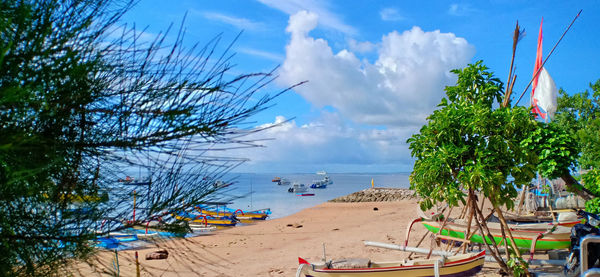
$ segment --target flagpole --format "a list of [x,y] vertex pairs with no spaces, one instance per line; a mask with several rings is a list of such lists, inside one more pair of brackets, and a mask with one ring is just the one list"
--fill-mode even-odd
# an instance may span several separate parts
[[581,14],[582,10],[579,11],[579,12],[572,21],[568,27],[564,32],[560,38],[556,43],[546,58],[543,62],[541,66],[534,74],[532,78],[529,82],[525,89],[520,96],[515,104],[516,107],[522,98],[527,91],[529,87],[537,76],[547,61],[554,51],[557,46],[561,41],[566,34],[579,16]]

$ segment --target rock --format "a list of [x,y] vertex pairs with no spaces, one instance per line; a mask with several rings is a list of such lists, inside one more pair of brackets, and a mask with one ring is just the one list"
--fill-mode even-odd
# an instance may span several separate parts
[[146,254],[145,259],[148,260],[167,259],[168,257],[168,251],[166,250],[160,250],[158,251],[157,251]]
[[394,188],[370,188],[330,200],[330,202],[373,202],[398,201],[406,199],[417,199],[413,190]]

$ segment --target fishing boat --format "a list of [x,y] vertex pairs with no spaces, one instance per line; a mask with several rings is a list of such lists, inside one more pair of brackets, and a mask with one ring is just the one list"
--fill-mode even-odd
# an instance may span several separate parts
[[208,235],[213,233],[217,228],[216,226],[204,224],[194,223],[189,223],[189,226],[194,236],[201,235]]
[[313,182],[310,187],[310,188],[317,189],[322,188],[326,188],[328,184],[329,185],[333,183],[332,182],[328,176],[326,174],[323,179],[314,181]]
[[577,213],[571,210],[565,211],[554,211],[558,215],[554,216],[550,215],[551,212],[544,213],[522,214],[516,214],[508,212],[504,212],[504,216],[507,222],[516,224],[517,225],[539,223],[543,223],[548,225],[552,225],[556,223],[558,225],[568,227],[572,227],[576,224],[581,223],[582,219],[578,219],[576,214]]
[[112,249],[120,247],[124,243],[133,242],[138,241],[138,236],[135,234],[116,232],[112,232],[105,236],[96,238],[94,242],[96,246],[108,249]]
[[[515,241],[516,246],[523,249],[538,250],[547,250],[567,248],[570,246],[570,236],[571,228],[555,225],[538,224],[534,225],[523,224],[519,225],[509,224],[510,229]],[[444,226],[442,231],[439,232],[442,222],[440,221],[432,221],[421,219],[423,226],[433,233],[465,240],[465,235],[467,231],[467,224],[449,219]],[[500,244],[503,238],[499,223],[488,222],[488,227],[497,244]],[[483,243],[482,237],[478,234],[476,226],[471,226],[471,236],[470,241],[478,243]],[[492,242],[488,239],[486,240],[490,243]]]
[[292,186],[293,187],[288,188],[288,192],[298,193],[302,193],[307,191],[308,190],[305,184],[294,183]]
[[313,193],[296,193],[296,196],[315,196],[315,194]]
[[198,223],[208,225],[212,225],[224,227],[230,227],[235,226],[239,221],[232,217],[216,217],[200,214],[188,213],[184,212],[180,212],[173,215],[177,218],[175,219],[187,221],[193,223]]
[[227,187],[232,185],[234,183],[225,183],[224,181],[218,180],[217,181],[216,180],[214,184],[213,182],[213,188],[215,189],[219,189]]
[[281,179],[276,183],[279,185],[284,186],[288,186],[292,183],[287,179],[283,178]]
[[471,253],[434,259],[428,259],[380,262],[371,261],[368,259],[354,259],[334,260],[324,263],[311,263],[299,257],[299,265],[296,276],[332,277],[363,276],[383,277],[390,276],[436,276],[436,272],[441,276],[472,276],[479,272],[483,267],[485,256],[485,250],[478,253]]
[[215,205],[216,206],[203,205],[199,205],[195,207],[199,213],[216,217],[221,217],[226,216],[230,217],[234,216],[238,219],[243,220],[243,219],[256,220],[265,220],[271,213],[269,208],[251,211],[238,209],[232,209],[225,206],[221,206]]
[[272,182],[277,182],[281,181],[281,178],[279,177],[274,177],[272,180]]

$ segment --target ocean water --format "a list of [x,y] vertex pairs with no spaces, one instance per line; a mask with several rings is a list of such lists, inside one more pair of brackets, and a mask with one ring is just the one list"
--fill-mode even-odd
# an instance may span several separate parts
[[234,183],[222,191],[225,197],[245,196],[231,201],[234,202],[227,206],[235,209],[252,210],[270,208],[272,212],[271,219],[284,217],[335,198],[365,189],[370,188],[372,178],[376,187],[399,188],[409,188],[409,173],[379,174],[373,174],[361,173],[357,174],[339,173],[329,173],[328,175],[333,183],[324,189],[308,189],[307,193],[314,193],[314,196],[298,196],[294,193],[288,192],[289,186],[278,185],[271,181],[275,176],[290,180],[291,184],[295,182],[302,183],[309,187],[314,180],[321,180],[324,176],[315,174],[262,174],[243,173],[230,175]]

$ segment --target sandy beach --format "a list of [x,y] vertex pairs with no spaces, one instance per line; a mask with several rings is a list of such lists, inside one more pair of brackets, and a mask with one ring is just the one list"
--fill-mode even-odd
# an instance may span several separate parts
[[[139,250],[141,276],[295,276],[298,265],[298,256],[311,261],[320,261],[323,257],[323,244],[325,244],[327,259],[347,257],[367,257],[373,260],[395,260],[407,258],[408,253],[392,250],[364,246],[364,240],[401,244],[404,240],[405,232],[408,223],[417,216],[417,200],[403,200],[391,202],[324,203],[289,216],[244,226],[218,230],[212,235],[158,242],[156,246]],[[114,252],[102,251],[94,260],[100,265],[94,268],[87,265],[78,266],[80,276],[110,275],[113,268]],[[120,276],[135,276],[135,250],[119,251]],[[145,254],[164,248],[170,253],[167,260],[144,260]],[[426,231],[420,224],[415,224],[409,244],[414,246]],[[494,269],[484,269],[480,276],[497,276]],[[426,240],[422,247],[429,247],[430,243]]]

